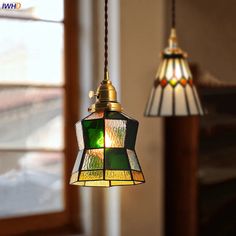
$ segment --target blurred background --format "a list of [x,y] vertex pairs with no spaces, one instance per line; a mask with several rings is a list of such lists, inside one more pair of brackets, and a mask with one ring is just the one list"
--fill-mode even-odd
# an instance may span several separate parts
[[[96,236],[203,236],[207,235],[222,236],[236,236],[236,107],[236,81],[234,76],[236,47],[236,34],[234,28],[236,19],[233,0],[223,1],[177,0],[177,31],[180,45],[188,54],[194,77],[198,87],[206,114],[204,117],[180,118],[143,118],[144,110],[160,59],[160,53],[167,44],[170,27],[170,0],[109,0],[109,59],[110,77],[118,91],[120,100],[126,113],[140,121],[136,150],[147,182],[141,186],[106,189],[96,188],[84,188],[69,186],[69,179],[77,153],[77,144],[74,126],[77,121],[87,115],[87,109],[91,102],[87,91],[96,89],[103,76],[104,0],[20,0],[21,8],[8,10],[0,9],[0,196],[0,235],[73,235]],[[0,8],[3,4],[12,2],[0,1]]]

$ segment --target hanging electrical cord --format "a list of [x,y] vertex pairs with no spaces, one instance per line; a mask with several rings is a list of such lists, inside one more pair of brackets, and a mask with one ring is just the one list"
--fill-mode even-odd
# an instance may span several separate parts
[[105,0],[105,12],[104,10],[105,14],[105,29],[104,46],[104,79],[107,80],[108,78],[108,0]]
[[172,4],[171,17],[172,21],[171,24],[172,28],[176,28],[176,0],[172,0]]

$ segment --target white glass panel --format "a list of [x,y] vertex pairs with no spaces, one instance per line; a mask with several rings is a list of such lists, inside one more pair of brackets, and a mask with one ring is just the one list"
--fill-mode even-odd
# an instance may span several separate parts
[[184,89],[179,83],[175,88],[175,111],[176,115],[187,115],[187,108],[185,96]]
[[168,84],[164,90],[163,97],[163,99],[161,109],[161,115],[168,116],[173,114],[173,88],[172,86]]
[[76,125],[76,132],[77,138],[79,149],[80,150],[84,149],[84,144],[83,131],[81,122],[78,122]]
[[160,67],[160,74],[159,78],[162,79],[164,78],[167,64],[167,59],[164,59],[161,63],[159,67]]
[[184,60],[183,60],[185,65],[186,71],[187,69],[188,77],[188,78],[192,78],[192,73],[191,73],[188,61],[186,59]]
[[63,192],[63,155],[59,153],[11,153],[0,152],[0,218],[4,218],[16,216],[31,215],[61,211],[64,209]]
[[[14,17],[23,18],[41,19],[57,21],[62,21],[64,16],[64,11],[63,0],[19,0],[21,1],[0,1],[0,16]],[[18,5],[14,6],[16,2],[18,2]]]
[[141,171],[140,167],[138,163],[136,154],[135,153],[133,150],[127,150],[127,152],[129,160],[130,166],[132,170],[136,170]]
[[11,89],[0,89],[0,148],[44,148],[42,149],[52,148],[61,150],[64,146],[63,109],[63,89],[51,89],[19,88],[13,88]]
[[145,115],[149,115],[150,106],[154,95],[155,89],[156,88],[152,87],[150,95],[148,101],[146,108]]
[[167,66],[166,75],[167,80],[169,80],[173,78],[174,69],[173,66],[173,59],[169,59],[168,62]]
[[150,115],[156,116],[158,113],[160,104],[160,100],[162,88],[160,85],[156,88],[154,98],[151,108],[150,113]]
[[15,20],[2,20],[1,18],[0,23],[1,34],[0,41],[1,46],[0,49],[0,84],[17,84],[62,85],[64,82],[64,58],[63,45],[63,25],[58,23],[53,23],[35,22]]
[[181,79],[183,76],[181,69],[180,60],[179,59],[175,59],[175,77],[178,77],[176,78]]
[[79,151],[74,165],[72,173],[78,172],[79,170],[80,165],[84,150],[80,150],[82,151]]
[[161,67],[162,61],[161,63],[158,67],[156,74],[156,77],[154,78],[159,78],[160,73],[161,69]]
[[184,61],[186,60],[184,59],[179,60],[181,61],[181,64],[184,77],[187,79],[189,78],[189,75],[186,67]]
[[181,63],[184,76],[187,80],[189,79],[190,75],[188,73],[186,66],[184,62],[184,59],[181,59]]
[[200,102],[199,95],[198,94],[195,86],[193,86],[193,90],[197,101],[200,112],[201,115],[205,114],[203,113],[202,106]]
[[186,90],[188,102],[189,104],[190,114],[194,115],[198,114],[197,105],[194,98],[193,91],[189,84],[186,85]]

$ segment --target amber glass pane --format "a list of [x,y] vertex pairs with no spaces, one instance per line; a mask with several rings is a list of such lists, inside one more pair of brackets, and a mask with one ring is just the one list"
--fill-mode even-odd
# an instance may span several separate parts
[[44,213],[61,211],[64,209],[63,192],[64,192],[63,185],[63,154],[59,153],[42,153],[0,152],[0,217],[2,218],[19,216],[40,214]]
[[15,1],[1,1],[0,4],[0,15],[2,16],[23,18],[42,19],[48,20],[59,21],[63,20],[64,16],[63,10],[64,12],[63,0],[31,0],[21,0],[17,2],[21,4],[20,5],[14,6]]
[[132,171],[133,179],[136,181],[144,181],[144,178],[142,172],[134,171]]
[[126,132],[126,125],[127,121],[125,120],[110,120],[106,119],[105,122],[105,147],[124,147],[125,138]]
[[25,89],[26,88],[3,89],[0,88],[0,148],[40,148],[44,149],[51,148],[60,150],[64,147],[63,116],[63,89],[35,89],[31,88]]
[[58,23],[49,23],[14,20],[6,20],[0,19],[0,25],[1,33],[0,42],[1,46],[0,51],[0,84],[23,84],[46,85],[63,85],[64,81],[64,63],[63,56],[64,58],[63,35],[63,25]]
[[104,150],[105,149],[92,149],[90,150],[86,150],[85,155],[83,162],[82,170],[90,170],[103,169]]
[[104,120],[84,120],[82,122],[84,137],[85,145],[88,149],[95,148],[99,148],[104,147]]
[[93,113],[86,118],[84,119],[86,120],[101,119],[104,117],[104,112],[95,112]]

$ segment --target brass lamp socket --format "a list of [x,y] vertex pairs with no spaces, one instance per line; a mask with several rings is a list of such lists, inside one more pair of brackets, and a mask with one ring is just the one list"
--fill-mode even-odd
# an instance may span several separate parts
[[88,110],[89,112],[104,111],[116,111],[120,112],[122,111],[121,104],[117,102],[117,93],[115,88],[112,84],[112,83],[109,79],[108,73],[107,73],[105,78],[101,83],[97,90],[96,94],[93,93],[93,96],[96,96],[96,102],[92,105],[90,106]]

